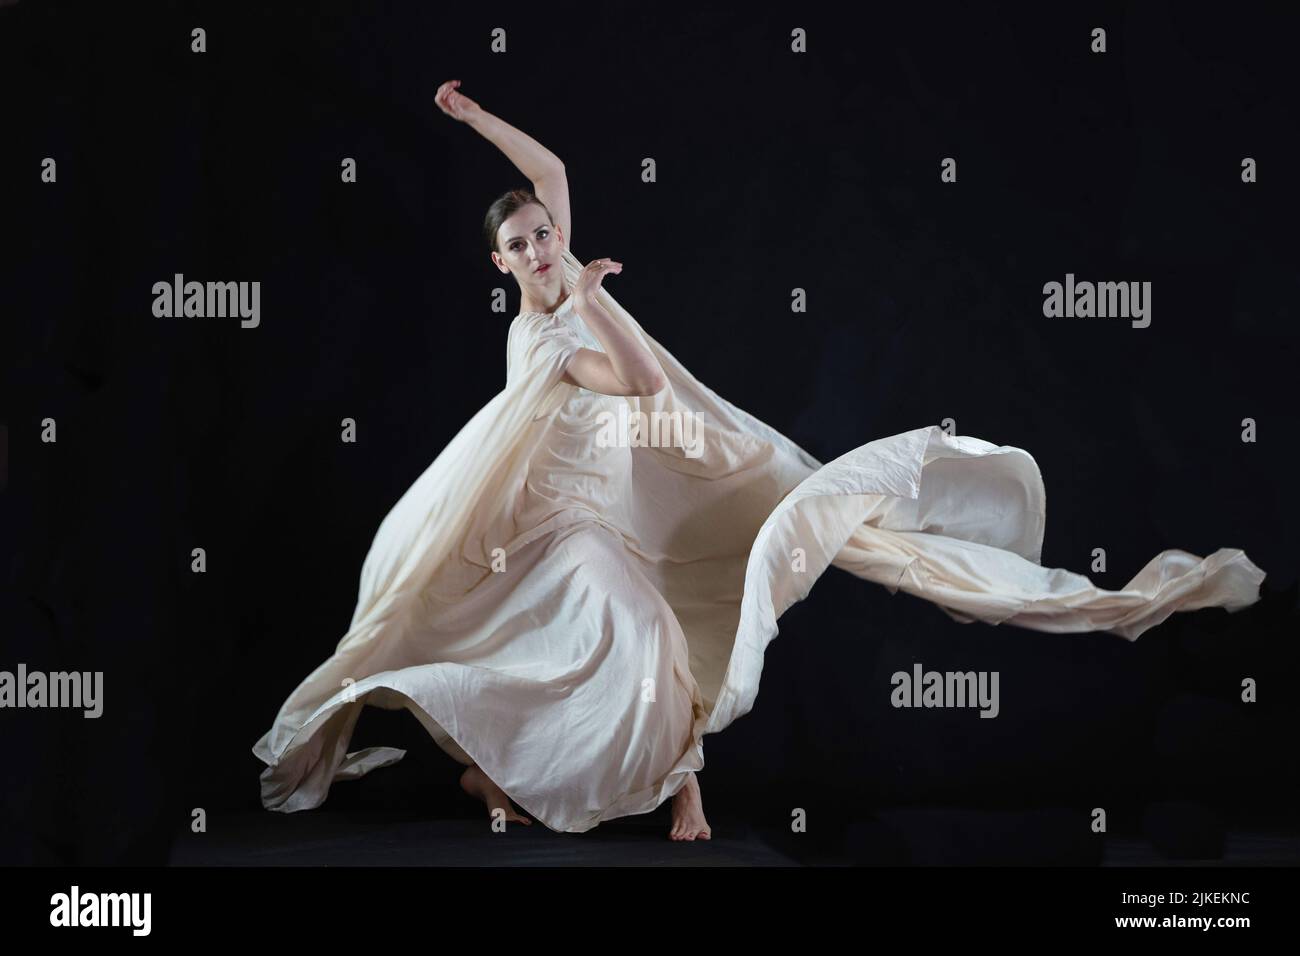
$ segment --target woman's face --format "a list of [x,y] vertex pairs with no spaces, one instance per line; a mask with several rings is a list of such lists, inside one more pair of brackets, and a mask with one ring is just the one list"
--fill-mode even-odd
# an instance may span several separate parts
[[563,237],[551,223],[545,211],[538,205],[529,203],[503,222],[497,233],[498,252],[493,254],[493,260],[502,270],[511,272],[522,286],[529,286],[541,290],[555,288],[561,281],[561,251],[563,247]]

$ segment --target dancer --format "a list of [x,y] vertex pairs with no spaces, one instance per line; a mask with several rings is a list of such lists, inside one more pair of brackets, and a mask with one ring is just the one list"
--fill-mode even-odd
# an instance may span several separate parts
[[1205,559],[1178,549],[1158,553],[1122,591],[1101,590],[1082,574],[1040,566],[1046,501],[1039,468],[1027,451],[928,426],[869,442],[824,465],[780,433],[712,392],[656,341],[601,284],[622,265],[606,257],[584,265],[571,253],[572,225],[564,166],[554,154],[461,94],[454,79],[438,89],[438,106],[495,144],[534,185],[494,201],[484,223],[493,265],[519,285],[521,306],[507,333],[507,385],[465,425],[387,514],[364,561],[354,619],[335,652],[299,685],[253,750],[262,761],[261,798],[266,808],[289,813],[320,805],[334,781],[352,779],[401,759],[405,751],[384,747],[346,751],[362,706],[409,709],[441,748],[466,767],[460,782],[498,820],[531,823],[510,801],[555,831],[583,832],[609,819],[652,811],[673,797],[672,839],[710,838],[696,773],[704,767],[702,740],[751,710],[776,620],[831,566],[928,600],[958,622],[1004,623],[1047,632],[1110,631],[1131,641],[1175,612],[1219,605],[1233,612],[1257,601],[1264,573],[1239,549],[1219,549]]

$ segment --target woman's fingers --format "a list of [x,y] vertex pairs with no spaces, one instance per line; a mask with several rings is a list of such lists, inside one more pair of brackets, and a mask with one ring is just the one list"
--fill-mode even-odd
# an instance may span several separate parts
[[460,85],[460,81],[455,79],[446,81],[440,85],[435,95],[435,101],[441,111],[458,120],[463,112],[463,104],[457,103],[455,88]]

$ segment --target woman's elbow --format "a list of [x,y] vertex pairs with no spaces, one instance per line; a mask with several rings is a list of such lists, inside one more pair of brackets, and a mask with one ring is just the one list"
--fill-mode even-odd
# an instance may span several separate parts
[[662,372],[656,371],[646,376],[643,380],[639,381],[636,386],[638,395],[645,396],[652,396],[657,394],[663,390],[667,384],[666,376]]

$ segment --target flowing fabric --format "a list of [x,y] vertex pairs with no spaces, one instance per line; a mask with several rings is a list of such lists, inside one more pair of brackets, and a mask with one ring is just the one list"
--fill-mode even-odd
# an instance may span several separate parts
[[[1181,550],[1161,551],[1121,591],[1100,590],[1084,575],[1040,566],[1046,496],[1037,463],[1026,451],[927,426],[867,443],[824,465],[783,435],[709,390],[651,336],[602,288],[596,300],[660,360],[668,385],[653,397],[602,395],[561,381],[578,349],[602,349],[568,297],[554,314],[521,312],[509,326],[506,386],[467,423],[386,515],[364,562],[353,622],[334,653],[297,687],[253,751],[264,763],[260,795],[265,808],[288,813],[320,806],[333,784],[397,762],[406,752],[388,747],[346,750],[363,705],[410,710],[444,751],[463,764],[476,763],[526,812],[555,831],[582,832],[607,819],[653,811],[704,765],[702,741],[753,708],[767,644],[777,633],[777,620],[830,566],[935,603],[952,618],[1057,632],[1110,631],[1131,641],[1175,612],[1218,605],[1234,612],[1257,601],[1264,574],[1240,549],[1219,549],[1205,559]],[[561,265],[570,291],[583,265],[566,248]]]

